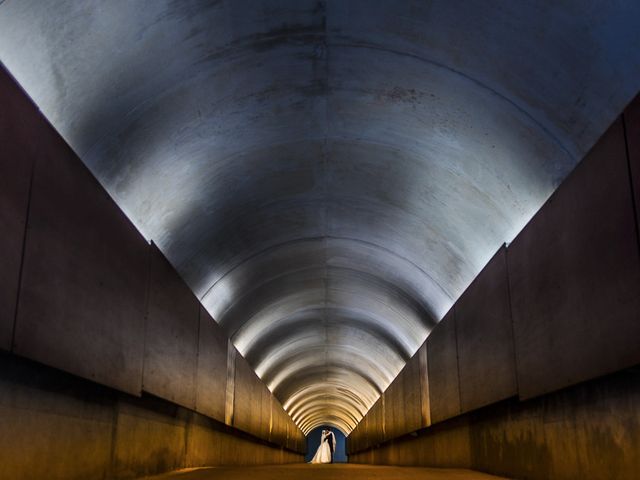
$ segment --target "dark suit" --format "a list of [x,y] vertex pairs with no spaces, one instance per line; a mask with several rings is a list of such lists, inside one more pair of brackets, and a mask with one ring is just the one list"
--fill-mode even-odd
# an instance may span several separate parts
[[334,442],[334,436],[330,434],[327,437],[327,442],[328,440],[331,456],[331,463],[333,463],[334,457],[334,447],[335,449]]

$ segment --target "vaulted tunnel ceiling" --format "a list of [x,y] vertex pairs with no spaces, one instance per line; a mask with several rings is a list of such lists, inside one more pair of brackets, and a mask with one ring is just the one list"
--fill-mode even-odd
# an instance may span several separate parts
[[503,241],[510,241],[640,88],[640,3],[623,0],[454,1],[290,0],[256,1],[0,0],[0,58],[56,128],[90,168],[144,235],[161,248],[226,332],[305,432],[326,423],[349,433]]

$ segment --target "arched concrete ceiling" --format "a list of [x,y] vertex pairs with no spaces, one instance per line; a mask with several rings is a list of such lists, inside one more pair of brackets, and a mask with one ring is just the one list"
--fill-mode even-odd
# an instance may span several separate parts
[[497,248],[516,234],[640,87],[640,3],[626,0],[451,1],[293,0],[252,1],[140,0],[0,0],[0,58],[147,238],[156,242],[306,433],[319,424],[332,424],[348,434]]

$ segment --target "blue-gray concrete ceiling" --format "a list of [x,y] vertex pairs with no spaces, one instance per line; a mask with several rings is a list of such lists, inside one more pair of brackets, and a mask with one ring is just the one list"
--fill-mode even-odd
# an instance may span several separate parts
[[539,0],[535,1],[439,0],[253,0],[8,0],[0,3],[0,59],[148,239],[155,241],[304,431],[326,423],[349,433],[497,248],[513,238],[640,87],[640,2],[625,0]]

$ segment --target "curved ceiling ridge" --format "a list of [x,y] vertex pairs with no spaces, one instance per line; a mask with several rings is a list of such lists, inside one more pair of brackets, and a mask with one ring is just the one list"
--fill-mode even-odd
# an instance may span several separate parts
[[[274,392],[289,379],[297,378],[297,374],[316,364],[317,360],[313,359],[313,353],[322,352],[326,358],[323,368],[340,367],[349,372],[353,372],[361,376],[365,375],[375,383],[378,390],[383,391],[398,372],[393,358],[381,359],[372,358],[368,352],[354,345],[331,345],[322,344],[318,345],[307,346],[306,351],[295,351],[288,357],[283,358],[281,363],[274,365],[271,371],[266,373],[263,379]],[[357,366],[345,366],[340,362],[350,357],[356,361]],[[285,360],[290,361],[285,364]]]
[[324,234],[319,236],[297,238],[269,246],[261,251],[255,252],[227,269],[209,287],[205,289],[203,294],[199,296],[200,300],[204,302],[212,290],[226,277],[236,270],[240,268],[245,264],[255,260],[260,257],[276,251],[283,248],[288,248],[295,244],[302,244],[312,242],[341,241],[366,245],[386,253],[401,260],[417,270],[441,289],[443,294],[446,294],[440,285],[430,276],[428,272],[409,259],[383,245],[380,245],[363,239]]
[[279,282],[286,282],[289,278],[304,274],[310,274],[318,272],[324,272],[320,277],[327,279],[330,273],[350,273],[363,279],[368,280],[373,284],[377,283],[388,288],[391,291],[396,292],[399,296],[409,299],[424,308],[425,321],[429,318],[428,305],[424,305],[423,299],[417,298],[405,289],[398,285],[387,280],[381,275],[375,275],[364,270],[353,267],[341,266],[334,266],[327,262],[326,263],[313,266],[303,267],[302,266],[294,270],[279,272],[273,276],[266,279],[261,283],[254,285],[251,290],[245,290],[243,294],[235,298],[233,303],[230,303],[225,310],[219,313],[216,319],[221,323],[224,323],[224,318],[232,309],[252,295],[260,290]]
[[312,309],[301,320],[296,313],[290,321],[283,320],[248,346],[244,356],[255,368],[259,374],[268,371],[268,367],[263,367],[263,362],[273,360],[272,351],[281,352],[284,347],[288,333],[292,330],[304,330],[308,328],[311,332],[317,325],[317,321],[324,313],[330,318],[339,318],[333,322],[341,321],[348,324],[350,328],[365,332],[381,342],[387,344],[391,352],[394,352],[406,362],[415,352],[407,350],[406,346],[397,338],[389,327],[379,322],[367,321],[367,316],[362,316],[361,312],[352,312],[347,308],[341,308],[329,306]]

